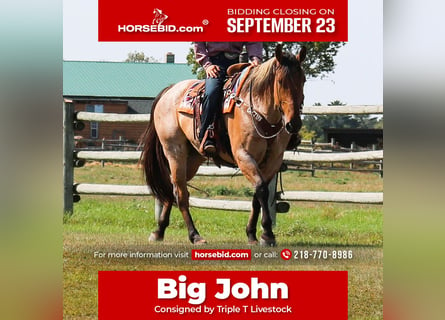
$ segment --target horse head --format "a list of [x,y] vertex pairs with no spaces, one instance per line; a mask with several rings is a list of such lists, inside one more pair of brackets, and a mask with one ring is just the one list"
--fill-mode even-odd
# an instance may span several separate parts
[[304,97],[303,90],[304,84],[306,80],[301,64],[304,60],[306,56],[306,47],[302,47],[297,55],[291,55],[282,51],[282,47],[279,43],[276,48],[275,53],[276,66],[275,71],[274,94],[274,103],[276,107],[280,109],[284,117],[286,131],[291,134],[298,133],[302,125],[301,116]]

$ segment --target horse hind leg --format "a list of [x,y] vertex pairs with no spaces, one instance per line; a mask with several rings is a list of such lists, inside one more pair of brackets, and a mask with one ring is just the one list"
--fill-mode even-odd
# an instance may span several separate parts
[[172,209],[172,202],[165,202],[167,203],[163,203],[163,208],[158,220],[158,229],[154,231],[150,234],[149,239],[150,242],[159,241],[163,241],[166,228],[169,226],[171,209]]
[[192,216],[191,216],[189,208],[189,193],[187,189],[187,162],[183,160],[188,158],[186,155],[181,156],[177,154],[174,158],[170,153],[170,156],[167,156],[169,160],[171,171],[171,180],[173,185],[173,189],[176,200],[177,205],[183,217],[185,223],[187,227],[188,231],[189,240],[194,244],[203,244],[207,241],[201,237],[193,222]]
[[191,216],[189,208],[189,193],[186,186],[186,183],[177,183],[173,182],[175,195],[177,200],[178,207],[182,214],[183,218],[188,230],[189,239],[193,244],[197,245],[206,243],[206,240],[201,237],[193,222],[192,216]]

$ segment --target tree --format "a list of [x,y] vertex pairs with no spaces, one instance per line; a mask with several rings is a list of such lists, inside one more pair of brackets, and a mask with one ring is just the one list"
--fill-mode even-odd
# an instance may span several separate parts
[[[334,71],[335,65],[334,58],[337,54],[340,48],[345,45],[345,42],[283,42],[283,50],[295,53],[297,53],[303,45],[307,47],[307,53],[305,61],[303,63],[303,68],[305,71],[307,78],[315,78],[319,77],[322,78]],[[187,63],[192,66],[192,73],[197,74],[197,78],[201,79],[205,77],[205,73],[203,69],[195,60],[193,48],[190,48],[189,53],[187,56]],[[274,56],[275,49],[278,43],[279,42],[263,42],[263,55],[265,60],[267,60]]]
[[[307,48],[307,54],[302,66],[305,72],[307,78],[321,78],[325,77],[330,73],[334,72],[335,64],[334,59],[340,48],[344,46],[346,42],[283,42],[283,51],[297,53],[303,45]],[[332,125],[343,127],[346,125],[349,127],[356,125],[351,116],[324,116],[327,117],[305,116],[303,122],[303,127],[300,134],[305,141],[313,138],[320,139],[323,137],[323,127],[329,127]],[[192,66],[192,73],[197,74],[197,78],[201,79],[205,78],[205,72],[201,66],[195,61],[194,51],[191,47],[187,59],[187,63]],[[263,42],[263,56],[266,61],[274,56],[276,47],[279,42]],[[330,103],[330,105],[345,105],[337,100]]]
[[[324,78],[330,73],[334,72],[335,65],[334,58],[337,54],[340,48],[345,45],[345,42],[283,42],[283,51],[297,53],[303,45],[307,48],[307,54],[302,66],[305,72],[307,78],[318,78],[316,77]],[[275,49],[278,43],[279,42],[263,42],[264,54],[264,58],[267,60],[274,56]]]
[[[383,119],[378,120],[378,117],[373,117],[370,115],[327,115],[317,116],[309,115],[304,117],[303,122],[303,126],[305,130],[311,132],[315,132],[315,137],[317,141],[322,141],[324,137],[324,128],[379,128],[383,128]],[[334,100],[329,103],[328,106],[342,106],[346,104],[338,100]],[[321,103],[315,103],[314,106],[321,106]]]
[[309,131],[305,125],[304,124],[299,132],[299,134],[302,140],[315,140],[316,136],[316,132],[314,131]]
[[189,52],[186,58],[187,60],[187,64],[192,66],[192,70],[191,70],[193,74],[196,74],[198,79],[204,79],[206,75],[205,72],[205,71],[196,61],[193,47],[192,46],[189,50]]
[[128,53],[127,58],[125,61],[126,62],[147,63],[152,62],[160,62],[153,57],[152,56],[148,57],[147,58],[143,52],[139,52],[135,51],[133,52]]
[[375,123],[374,128],[379,129],[383,129],[383,117],[378,117],[374,118],[376,122]]

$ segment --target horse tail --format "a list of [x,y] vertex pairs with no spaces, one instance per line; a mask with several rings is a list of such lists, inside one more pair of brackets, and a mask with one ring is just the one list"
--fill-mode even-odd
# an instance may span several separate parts
[[143,147],[140,159],[147,184],[150,188],[155,197],[164,203],[174,201],[173,186],[170,177],[170,170],[168,162],[166,158],[155,127],[153,115],[157,104],[163,95],[172,86],[169,86],[161,91],[161,92],[155,99],[152,105],[151,118],[142,139]]

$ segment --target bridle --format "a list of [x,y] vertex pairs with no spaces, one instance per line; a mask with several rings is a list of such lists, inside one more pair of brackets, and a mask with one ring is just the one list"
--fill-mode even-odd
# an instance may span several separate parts
[[[283,109],[282,104],[290,104],[291,102],[284,100],[282,100],[278,97],[279,102],[277,106],[279,111],[281,115],[281,120],[278,122],[273,124],[269,122],[265,116],[255,109],[253,99],[252,89],[253,85],[253,81],[251,81],[249,85],[249,103],[246,103],[243,98],[240,97],[233,92],[230,94],[229,98],[234,100],[236,107],[241,108],[244,104],[246,107],[245,111],[250,115],[254,129],[259,136],[264,139],[272,139],[279,135],[285,128],[284,113]],[[299,110],[301,115],[302,111],[303,105],[301,105]]]
[[[279,135],[284,128],[284,115],[280,102],[279,110],[281,114],[281,119],[278,123],[272,124],[267,120],[265,116],[255,110],[253,102],[252,91],[252,81],[249,87],[249,99],[250,105],[246,106],[248,107],[246,111],[250,114],[252,121],[253,126],[258,135],[262,138],[266,139],[270,139],[274,138]],[[264,127],[270,127],[270,131],[264,132]],[[263,132],[260,132],[258,125],[262,125]]]

